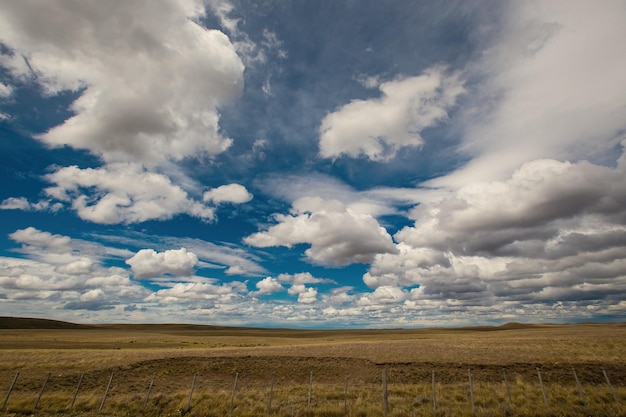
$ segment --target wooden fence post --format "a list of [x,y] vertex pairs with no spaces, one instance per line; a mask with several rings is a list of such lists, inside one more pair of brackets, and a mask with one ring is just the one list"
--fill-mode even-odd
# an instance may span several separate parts
[[313,373],[311,370],[310,375],[309,382],[308,401],[307,409],[311,407],[312,392],[313,378]]
[[348,377],[347,374],[345,378],[344,389],[344,415],[346,415],[348,414],[347,409],[348,391]]
[[152,374],[152,376],[147,393],[146,398],[143,405],[142,409],[145,409],[149,400],[152,388],[153,388],[156,372]]
[[386,369],[383,369],[382,373],[382,377],[383,399],[383,416],[387,416],[389,412],[388,391],[387,378],[387,374]]
[[272,374],[272,378],[271,380],[269,397],[268,410],[268,414],[272,413],[271,412],[272,406],[273,393],[275,381],[275,376],[276,375]]
[[435,372],[433,369],[432,374],[432,403],[433,411],[435,412],[437,409],[436,388],[436,381]]
[[238,377],[238,373],[236,373],[234,380],[234,382],[231,396],[230,409],[231,414],[233,409],[234,404],[234,400],[237,387]]
[[503,377],[508,398],[509,404],[509,408],[512,409],[512,398],[510,388],[508,381],[507,374],[505,369],[503,369]]
[[469,388],[470,397],[471,407],[471,411],[473,415],[475,411],[475,405],[474,401],[473,388],[472,377],[471,370],[472,369],[468,368]]
[[111,374],[101,403],[99,410],[99,412],[101,412],[103,408],[112,382],[113,376],[113,372],[111,372]]
[[618,399],[616,393],[611,384],[608,376],[604,368],[602,368],[602,371],[604,375],[606,381],[615,402],[618,407],[620,406],[619,400]]
[[40,400],[42,396],[46,386],[51,376],[51,373],[48,373],[47,377],[43,384],[41,389],[38,395],[34,405],[34,409],[36,410],[39,404]]
[[7,393],[4,401],[2,409],[4,410],[5,409],[8,402],[8,400],[13,389],[19,376],[19,370],[15,375]]
[[190,410],[191,406],[191,402],[194,389],[197,375],[197,373],[194,373],[192,381],[192,383],[189,395],[186,409],[187,411]]
[[574,368],[572,368],[572,369],[576,383],[578,392],[582,402],[585,407],[589,406],[588,405],[583,389],[576,372]]
[[548,406],[549,406],[549,404],[547,396],[545,392],[544,385],[543,383],[541,374],[540,369],[539,367],[536,368],[538,375],[538,377],[545,405]]
[[77,386],[74,393],[73,398],[70,405],[69,410],[72,411],[78,394],[80,388],[83,380],[84,374],[85,373],[81,373]]

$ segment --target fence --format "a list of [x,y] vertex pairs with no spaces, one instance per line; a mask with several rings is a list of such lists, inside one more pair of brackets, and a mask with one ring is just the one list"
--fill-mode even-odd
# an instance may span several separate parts
[[[417,372],[409,372],[400,364],[378,366],[380,373],[358,381],[346,376],[333,380],[327,376],[318,382],[312,370],[298,383],[296,375],[267,375],[267,370],[260,375],[239,373],[208,378],[199,371],[186,375],[169,370],[154,371],[150,374],[132,367],[67,375],[21,370],[0,382],[0,387],[7,386],[1,411],[14,414],[55,413],[74,415],[90,414],[163,416],[188,414],[202,416],[220,415],[243,416],[273,415],[298,416],[405,416],[428,415],[591,415],[625,415],[619,398],[625,397],[624,370],[614,365],[608,370],[598,365],[587,365],[578,370],[564,366],[543,368],[530,365],[497,368],[481,366],[469,367],[448,365],[444,370],[419,368]],[[613,373],[622,384],[616,387],[610,378]],[[208,359],[205,374],[210,365]]]

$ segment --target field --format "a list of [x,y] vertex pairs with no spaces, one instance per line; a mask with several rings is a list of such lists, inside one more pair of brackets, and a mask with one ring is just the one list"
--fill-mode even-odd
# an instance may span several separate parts
[[219,416],[346,416],[480,415],[489,416],[519,415],[626,416],[626,408],[621,405],[626,399],[626,324],[527,325],[511,324],[499,327],[452,329],[307,331],[303,330],[234,328],[186,325],[115,325],[81,326],[49,321],[0,318],[0,399],[5,415]]

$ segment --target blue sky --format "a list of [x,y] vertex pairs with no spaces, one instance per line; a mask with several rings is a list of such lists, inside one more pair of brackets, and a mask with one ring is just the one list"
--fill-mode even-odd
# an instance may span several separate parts
[[114,2],[50,0],[43,1],[0,2],[0,315],[34,316],[79,322],[168,322],[321,328],[450,326],[530,322],[623,321],[626,316],[626,134],[626,25],[626,7],[622,1],[587,2],[569,1],[513,2],[491,1],[227,1],[163,0]]

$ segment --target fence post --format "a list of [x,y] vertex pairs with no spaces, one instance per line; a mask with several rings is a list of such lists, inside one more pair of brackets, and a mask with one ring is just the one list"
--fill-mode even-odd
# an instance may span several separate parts
[[309,383],[308,399],[308,403],[307,407],[310,408],[311,406],[312,393],[313,377],[313,373],[311,370],[310,374]]
[[503,369],[503,377],[508,398],[509,404],[509,408],[512,409],[512,400],[510,388],[508,381],[507,374],[505,369]]
[[191,402],[194,389],[197,375],[197,373],[194,373],[192,381],[192,383],[189,395],[186,409],[187,411],[190,410],[191,406]]
[[99,412],[101,412],[104,406],[112,381],[113,377],[113,373],[112,371],[106,388],[100,407],[99,410]]
[[34,405],[34,409],[36,410],[39,404],[40,400],[42,396],[46,386],[51,376],[51,373],[48,373],[47,377],[43,384],[41,389],[38,395]]
[[146,398],[143,405],[142,409],[145,409],[149,400],[152,388],[153,388],[156,372],[152,374],[152,376],[147,393]]
[[73,398],[71,402],[69,410],[72,411],[78,394],[80,388],[83,380],[84,374],[85,373],[81,373],[76,389],[74,393]]
[[602,368],[602,371],[604,375],[606,381],[615,402],[618,407],[620,406],[620,404],[615,391],[612,386],[609,379],[607,374],[604,368]]
[[344,415],[348,415],[347,408],[348,388],[348,377],[347,374],[345,378],[344,391]]
[[473,386],[472,379],[471,368],[468,368],[469,388],[470,397],[471,407],[471,411],[473,415],[475,411],[474,395],[473,394]]
[[12,391],[19,376],[19,370],[15,375],[13,380],[10,386],[4,401],[2,409],[4,410],[5,409],[9,398]]
[[538,375],[538,377],[545,405],[549,407],[549,403],[545,392],[544,385],[543,383],[541,374],[540,369],[539,367],[536,368]]
[[432,403],[433,411],[435,412],[437,409],[436,388],[436,381],[435,372],[433,369],[432,374]]
[[388,392],[387,379],[387,374],[386,369],[383,369],[382,373],[382,377],[383,399],[383,416],[387,416],[389,412]]
[[585,396],[580,382],[576,372],[574,368],[572,368],[572,369],[575,379],[579,395],[584,406],[587,407],[588,403]]
[[272,406],[273,393],[275,381],[275,376],[273,373],[272,376],[270,388],[269,399],[268,410],[268,414],[272,413],[271,412]]
[[238,377],[238,373],[236,373],[234,380],[234,382],[231,397],[230,408],[230,412],[232,413],[234,402],[235,395],[237,386]]

